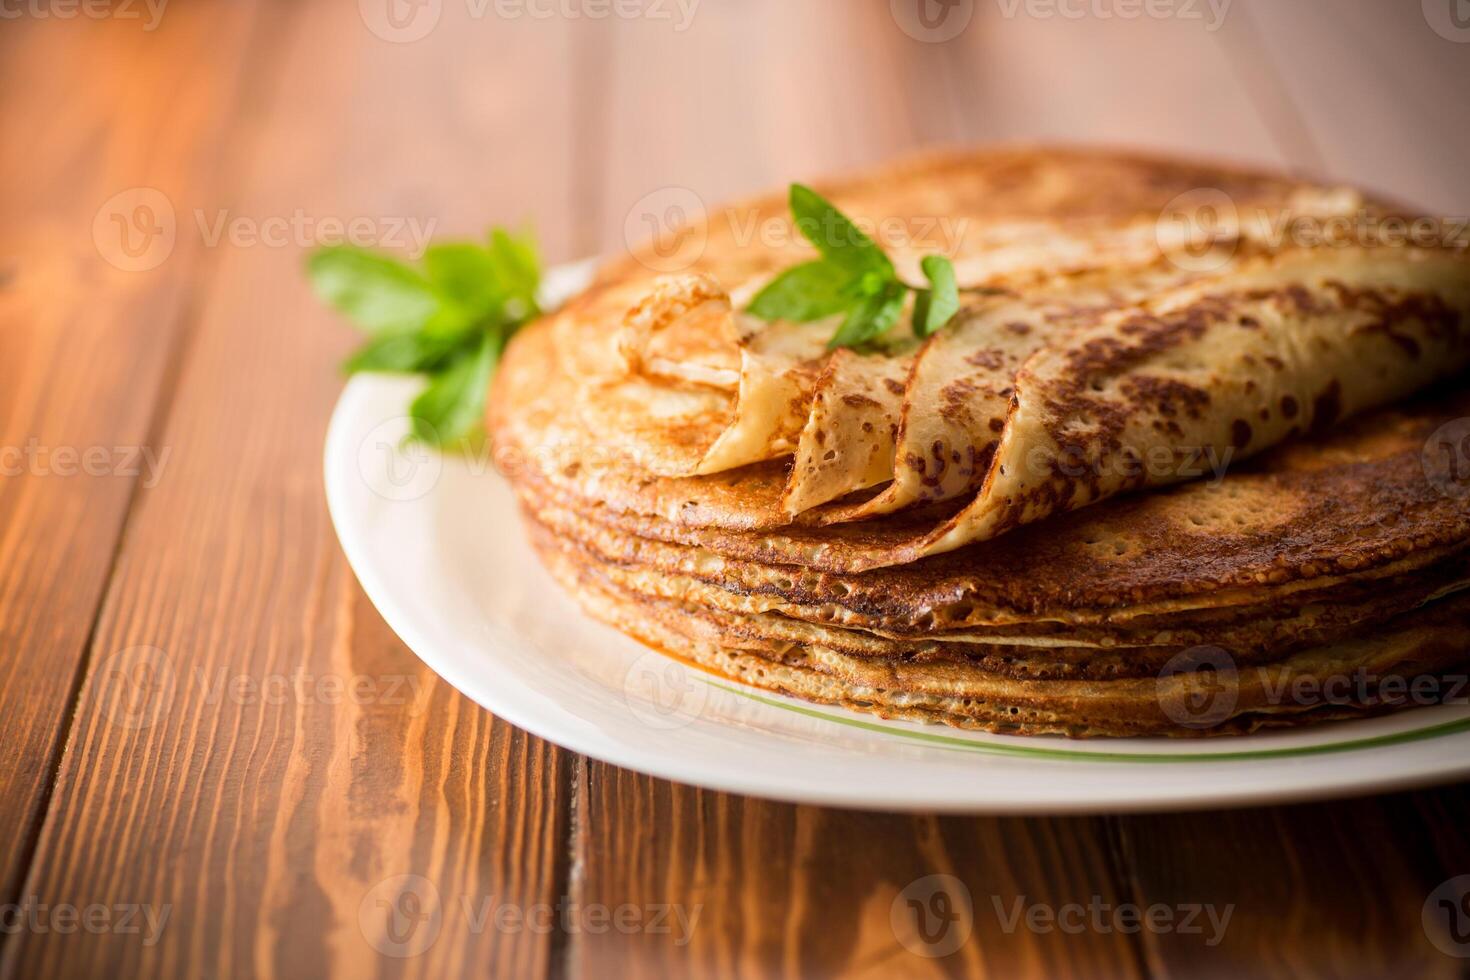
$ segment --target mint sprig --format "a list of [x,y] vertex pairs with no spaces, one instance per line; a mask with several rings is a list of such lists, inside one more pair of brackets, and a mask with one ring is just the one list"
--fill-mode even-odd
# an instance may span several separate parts
[[943,327],[959,312],[960,303],[954,268],[945,255],[927,255],[920,264],[930,287],[915,287],[901,281],[888,255],[834,205],[803,184],[790,185],[790,207],[795,228],[819,251],[821,258],[786,269],[760,291],[747,307],[747,312],[760,319],[808,323],[842,313],[847,315],[827,345],[828,349],[865,346],[888,332],[899,321],[908,293],[915,293],[912,324],[915,335],[924,339]]
[[540,314],[536,296],[540,280],[540,263],[531,239],[495,228],[484,242],[439,243],[429,247],[417,267],[384,255],[349,246],[324,248],[310,255],[306,269],[316,295],[372,336],[342,364],[345,372],[377,371],[426,375],[429,383],[409,407],[412,439],[443,449],[463,445],[480,435],[488,382],[509,339],[524,323]]

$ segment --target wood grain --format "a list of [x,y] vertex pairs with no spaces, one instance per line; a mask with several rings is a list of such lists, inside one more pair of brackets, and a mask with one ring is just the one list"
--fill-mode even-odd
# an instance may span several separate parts
[[[1438,130],[1433,86],[1460,77],[1459,48],[1361,0],[1331,19],[1245,0],[1217,33],[1183,21],[1013,16],[982,2],[963,34],[941,45],[906,35],[884,2],[764,0],[696,6],[693,20],[500,16],[490,4],[408,4],[409,22],[377,20],[373,4],[201,1],[169,6],[156,32],[125,21],[25,19],[0,36],[0,165],[27,178],[26,193],[0,196],[0,446],[144,446],[170,452],[163,480],[26,473],[0,481],[0,902],[145,905],[169,917],[159,933],[0,933],[0,977],[123,975],[404,976],[1440,976],[1458,972],[1418,924],[1429,891],[1470,867],[1465,787],[1367,800],[1224,813],[1057,819],[938,818],[821,810],[700,791],[571,756],[496,720],[435,679],[391,634],[347,571],[323,508],[318,453],[350,332],[309,298],[299,272],[310,230],[277,247],[234,238],[273,219],[368,219],[381,236],[391,220],[438,236],[477,235],[488,224],[534,221],[552,261],[623,248],[640,200],[664,187],[690,188],[709,206],[798,177],[852,168],[932,144],[1032,137],[1137,144],[1337,172],[1454,205],[1464,133]],[[111,194],[144,185],[168,198],[177,239],[166,261],[141,273],[92,237],[93,217]],[[1046,914],[1126,905],[1231,909],[1224,934],[1061,927]]]
[[[96,630],[87,678],[25,891],[47,905],[132,903],[172,911],[157,943],[146,946],[138,935],[25,931],[7,939],[0,972],[11,977],[53,975],[537,975],[549,971],[556,937],[485,917],[499,905],[553,904],[565,854],[568,773],[563,753],[506,727],[436,680],[383,627],[348,572],[325,514],[319,470],[322,438],[337,386],[331,379],[352,338],[309,295],[300,274],[304,243],[236,245],[227,237],[212,253],[211,276],[194,284],[192,338],[158,438],[175,450],[169,479],[138,495]],[[572,85],[548,77],[536,101],[502,99],[537,65],[562,61],[575,44],[575,24],[442,22],[433,47],[385,42],[365,29],[355,5],[315,4],[272,19],[274,53],[252,66],[257,94],[231,121],[229,153],[241,163],[239,181],[219,194],[177,202],[180,212],[227,213],[257,228],[275,216],[415,218],[453,234],[517,220],[542,207],[553,259],[566,258],[578,226],[566,213]],[[389,933],[389,914],[418,915],[427,908],[436,918],[403,920]]]
[[142,484],[168,479],[169,446],[154,438],[162,391],[179,345],[187,281],[201,267],[200,249],[183,240],[153,268],[141,268],[166,250],[128,225],[139,252],[131,262],[109,217],[132,220],[132,203],[116,203],[113,196],[132,187],[148,186],[164,199],[182,200],[212,187],[221,162],[215,142],[239,95],[242,63],[257,19],[254,8],[204,3],[176,13],[150,34],[138,20],[7,20],[0,47],[0,88],[7,96],[0,122],[0,167],[16,184],[0,198],[0,606],[0,842],[0,905],[16,899],[55,769],[89,638],[131,497]]
[[[582,908],[632,906],[629,921],[648,926],[625,931],[582,929],[569,938],[572,976],[668,976],[677,974],[757,977],[1018,976],[1078,977],[1139,975],[1138,953],[1127,935],[1030,930],[1023,923],[1030,908],[1119,901],[1102,822],[1094,820],[1003,820],[895,816],[782,805],[693,789],[593,763],[580,786],[578,856],[572,894]],[[965,885],[938,884],[949,898],[951,918],[942,925],[937,915],[928,934],[918,931],[909,898],[926,908],[933,892],[929,876],[951,876]],[[676,908],[669,931],[656,929],[655,909]]]
[[[1468,866],[1464,833],[1465,791],[1449,791],[1236,812],[1122,818],[1118,824],[1124,858],[1139,902],[1174,907],[1209,905],[1232,916],[1218,943],[1212,945],[1178,932],[1144,932],[1150,960],[1163,973],[1182,976],[1359,977],[1409,976],[1442,977],[1462,975],[1462,965],[1433,948],[1420,923],[1421,909],[1433,888]],[[1434,851],[1442,845],[1456,852],[1448,862]],[[1423,804],[1436,810],[1430,816],[1415,811]]]

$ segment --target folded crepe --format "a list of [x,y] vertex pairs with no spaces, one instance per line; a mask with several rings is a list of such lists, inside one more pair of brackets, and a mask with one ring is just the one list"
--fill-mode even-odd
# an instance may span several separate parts
[[[1319,432],[1354,413],[1399,399],[1470,365],[1470,260],[1464,247],[1390,248],[1371,241],[1334,242],[1315,248],[1276,247],[1242,221],[1212,266],[1171,253],[1156,208],[1142,216],[1127,209],[1097,216],[1083,229],[1023,211],[956,245],[956,268],[983,278],[960,282],[964,303],[953,324],[922,343],[898,330],[868,350],[826,349],[834,323],[761,322],[745,314],[721,279],[728,264],[736,293],[746,297],[801,252],[760,263],[706,261],[700,272],[658,280],[630,274],[552,320],[581,383],[573,399],[585,437],[603,452],[655,477],[678,479],[714,475],[775,459],[791,460],[774,511],[787,522],[830,524],[873,519],[922,505],[955,501],[955,511],[911,528],[847,564],[851,570],[911,562],[1114,496],[1198,476],[1200,459],[1226,466],[1302,433]],[[1257,213],[1290,217],[1304,201],[1319,209],[1368,206],[1355,193],[1236,179],[1255,196]],[[837,204],[869,215],[876,203],[913,208],[896,189],[877,194],[875,203],[837,188]],[[1053,161],[1035,179],[1080,181],[1094,177],[1095,161],[1084,157],[1069,170]],[[1069,260],[1065,275],[1041,267],[1041,243]],[[899,266],[914,264],[915,247],[898,246]]]
[[[1470,415],[1470,250],[1462,240],[1407,246],[1374,238],[1372,224],[1402,211],[1345,189],[1184,161],[1085,151],[1013,149],[923,160],[818,187],[844,213],[878,228],[900,278],[917,283],[920,258],[939,250],[952,257],[962,308],[944,328],[921,341],[904,324],[861,349],[827,348],[838,322],[761,322],[744,313],[752,297],[784,269],[811,259],[777,195],[724,209],[682,241],[683,272],[635,254],[606,267],[585,294],[517,334],[490,393],[488,420],[498,466],[514,483],[539,553],[589,610],[640,637],[759,686],[885,714],[1002,731],[1080,734],[1182,733],[1149,694],[1158,671],[1194,646],[1224,649],[1236,663],[1309,678],[1354,664],[1416,677],[1462,663],[1470,601],[1470,516],[1453,455],[1426,449],[1450,421]],[[1375,695],[1349,706],[1266,705],[1244,690],[1234,729],[1382,707]],[[1306,247],[1281,230],[1305,214],[1358,232]],[[1196,201],[1214,209],[1210,236],[1197,238]]]

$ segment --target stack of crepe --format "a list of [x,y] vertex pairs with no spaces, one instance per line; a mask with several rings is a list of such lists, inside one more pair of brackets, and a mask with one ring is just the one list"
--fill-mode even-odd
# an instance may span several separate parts
[[827,349],[837,322],[761,322],[743,310],[779,271],[816,255],[789,223],[782,194],[734,206],[605,268],[585,294],[517,335],[494,381],[488,418],[498,466],[516,486],[533,542],[549,569],[591,614],[670,654],[746,684],[881,715],[1017,734],[1113,735],[1226,733],[1372,711],[1430,699],[1464,668],[1470,608],[1470,421],[1463,373],[1470,362],[1470,252],[1454,238],[1404,243],[1377,232],[1404,211],[1349,190],[1212,165],[1091,151],[1012,149],[921,160],[816,187],[843,212],[879,234],[902,280],[920,284],[919,259],[936,251],[953,258],[963,309],[946,328],[921,341],[903,324],[864,349]]

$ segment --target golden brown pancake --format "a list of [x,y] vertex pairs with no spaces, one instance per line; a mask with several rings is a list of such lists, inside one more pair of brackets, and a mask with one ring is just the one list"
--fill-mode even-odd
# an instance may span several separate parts
[[[1416,679],[1447,679],[1440,687],[1451,692],[1463,678],[1465,633],[1470,627],[1470,593],[1460,593],[1408,618],[1389,620],[1374,630],[1334,644],[1301,651],[1269,664],[1246,665],[1224,672],[1186,672],[1117,680],[1016,678],[992,674],[970,663],[894,662],[857,657],[823,646],[739,635],[719,619],[677,602],[640,599],[606,586],[554,551],[542,551],[547,567],[592,615],[649,644],[709,670],[756,687],[896,719],[929,722],[1015,735],[1059,734],[1074,737],[1158,735],[1187,736],[1236,735],[1270,727],[1360,716],[1404,704]],[[1202,711],[1190,703],[1191,696],[1210,698]]]
[[[1179,654],[1200,646],[1224,649],[1241,669],[1316,680],[1323,669],[1369,666],[1442,673],[1466,657],[1450,649],[1470,574],[1470,489],[1447,431],[1470,414],[1470,259],[1462,242],[1410,249],[1368,238],[1304,248],[1271,235],[1287,216],[1387,215],[1393,209],[1348,190],[1211,165],[1090,151],[1014,149],[928,159],[817,186],[851,217],[897,231],[882,243],[909,282],[926,252],[949,252],[963,291],[960,315],[922,343],[900,328],[863,350],[826,349],[834,323],[758,322],[741,309],[779,270],[813,256],[799,237],[751,233],[787,221],[779,195],[722,210],[681,240],[690,264],[669,278],[669,256],[635,255],[607,266],[587,293],[518,334],[501,365],[487,412],[498,466],[515,484],[539,552],[595,615],[705,666],[800,696],[906,717],[1007,731],[1113,735],[1172,730],[1151,683]],[[1335,716],[1379,706],[1262,703],[1248,682],[1223,732]],[[1201,248],[1167,219],[1201,192],[1227,195],[1233,212]]]

